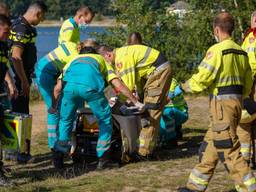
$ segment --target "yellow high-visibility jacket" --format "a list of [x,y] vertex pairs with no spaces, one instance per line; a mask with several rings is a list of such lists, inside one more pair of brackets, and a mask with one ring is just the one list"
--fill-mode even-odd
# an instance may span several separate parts
[[253,33],[252,31],[251,33],[249,33],[247,37],[244,40],[242,45],[242,49],[247,52],[249,60],[249,63],[251,67],[252,71],[252,74],[254,78],[256,74],[256,38]]
[[70,42],[65,42],[67,43],[62,43],[56,48],[52,51],[46,55],[47,59],[53,62],[58,70],[61,72],[63,68],[71,59],[77,55],[78,55],[77,44]]
[[62,25],[60,30],[59,33],[58,43],[60,44],[64,42],[72,42],[78,44],[80,40],[80,33],[78,25],[76,23],[73,18],[68,18],[70,19],[65,20]]
[[160,52],[150,47],[144,46],[146,45],[129,45],[131,46],[127,46],[115,49],[115,67],[117,75],[121,78],[128,88],[132,91],[134,88],[136,84],[140,84],[140,82],[141,78],[147,76],[154,71],[155,67],[152,65],[156,60],[159,56]]
[[214,95],[218,95],[218,88],[228,86],[235,85],[239,85],[243,87],[243,96],[247,96],[250,94],[253,81],[252,78],[252,74],[248,59],[246,52],[243,51],[240,46],[235,43],[231,38],[230,38],[216,44],[209,48],[207,52],[205,57],[201,63],[198,68],[198,73],[193,75],[182,87],[187,92],[191,92],[193,93],[200,92],[208,88],[210,92]]

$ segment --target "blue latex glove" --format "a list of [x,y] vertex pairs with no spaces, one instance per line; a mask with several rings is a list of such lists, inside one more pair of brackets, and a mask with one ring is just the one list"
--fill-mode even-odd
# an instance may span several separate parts
[[173,92],[169,92],[168,96],[172,99],[177,96],[181,94],[182,94],[183,91],[182,90],[180,86],[176,86]]

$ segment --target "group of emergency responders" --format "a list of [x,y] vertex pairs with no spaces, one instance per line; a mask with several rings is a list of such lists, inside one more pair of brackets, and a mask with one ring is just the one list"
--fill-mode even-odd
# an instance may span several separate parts
[[[3,121],[3,113],[4,109],[10,109],[14,112],[29,114],[29,89],[33,78],[47,106],[47,113],[48,145],[53,154],[53,163],[56,168],[63,168],[63,156],[70,151],[70,140],[77,109],[83,107],[85,100],[98,121],[99,131],[99,136],[97,144],[97,154],[99,161],[97,168],[102,169],[110,164],[109,150],[112,132],[112,118],[110,105],[103,92],[108,83],[117,91],[121,93],[129,99],[136,107],[141,112],[145,111],[145,105],[134,96],[135,88],[140,86],[142,90],[135,90],[144,93],[144,98],[153,108],[147,116],[145,126],[141,132],[138,156],[150,156],[156,144],[156,136],[158,131],[161,114],[161,110],[165,107],[166,111],[161,120],[163,140],[162,145],[168,144],[170,140],[175,140],[175,127],[181,127],[182,121],[174,121],[170,114],[174,115],[180,113],[186,113],[183,123],[187,118],[187,107],[181,92],[177,98],[173,89],[179,85],[176,80],[170,88],[171,78],[171,69],[170,64],[167,60],[159,51],[144,45],[133,45],[116,49],[117,54],[109,47],[96,45],[95,41],[89,40],[80,43],[80,30],[84,30],[94,17],[94,13],[89,7],[81,6],[76,12],[75,16],[66,20],[61,27],[57,47],[37,62],[35,40],[37,35],[35,27],[43,20],[47,8],[44,3],[37,1],[30,5],[25,14],[10,22],[8,8],[1,3],[0,28],[2,33],[0,35],[2,51],[1,58],[1,93],[9,92],[9,97],[1,96],[1,116]],[[1,169],[1,185],[9,184]],[[170,104],[165,106],[169,91]],[[140,69],[140,79],[134,74],[138,72],[136,68]],[[123,60],[123,56],[127,51],[130,55]],[[142,79],[146,82],[145,86],[138,82]],[[115,59],[119,59],[117,68],[114,64]]]
[[[229,13],[223,12],[217,15],[213,23],[213,31],[218,43],[210,47],[198,68],[198,73],[194,75],[187,81],[180,85],[172,76],[171,64],[161,52],[143,44],[137,33],[132,34],[129,38],[128,45],[116,49],[103,45],[99,45],[90,39],[80,43],[80,30],[85,29],[94,17],[93,11],[85,6],[81,6],[73,17],[66,20],[61,27],[57,47],[37,62],[35,40],[37,35],[34,26],[38,24],[43,20],[46,7],[43,2],[33,2],[25,14],[11,23],[7,16],[0,15],[1,83],[6,81],[11,99],[11,107],[14,112],[29,113],[29,88],[34,78],[47,108],[48,145],[53,154],[53,163],[56,168],[63,168],[64,155],[70,152],[70,144],[72,131],[77,109],[84,106],[84,101],[88,104],[97,120],[99,128],[99,135],[96,149],[98,160],[97,169],[104,169],[111,164],[109,151],[111,146],[112,124],[111,108],[104,94],[104,90],[107,85],[111,85],[115,91],[124,96],[130,104],[143,114],[140,134],[138,140],[138,149],[132,157],[144,160],[152,156],[158,142],[166,146],[174,137],[181,138],[181,126],[188,118],[188,108],[183,96],[183,92],[189,92],[196,93],[208,89],[210,93],[210,113],[211,125],[199,149],[199,164],[192,170],[185,188],[180,188],[179,191],[205,191],[212,176],[218,161],[222,162],[235,183],[237,191],[256,191],[256,180],[248,163],[251,156],[251,141],[250,133],[253,121],[240,121],[242,110],[246,113],[243,103],[253,98],[253,83],[255,74],[256,18],[256,13],[252,13],[252,25],[245,37],[242,48],[230,38],[234,29],[234,19]],[[0,184],[4,185],[8,183],[1,170],[1,180]],[[2,84],[1,92],[5,91]],[[7,66],[10,60],[11,66]],[[249,112],[249,117],[253,116]]]

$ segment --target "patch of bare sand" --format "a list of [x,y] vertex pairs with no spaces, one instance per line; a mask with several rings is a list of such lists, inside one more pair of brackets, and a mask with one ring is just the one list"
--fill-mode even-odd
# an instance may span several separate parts
[[46,107],[44,103],[45,102],[40,101],[40,102],[30,105],[30,113],[31,113],[33,118],[32,123],[32,139],[35,136],[40,135],[41,133],[46,131],[47,119]]

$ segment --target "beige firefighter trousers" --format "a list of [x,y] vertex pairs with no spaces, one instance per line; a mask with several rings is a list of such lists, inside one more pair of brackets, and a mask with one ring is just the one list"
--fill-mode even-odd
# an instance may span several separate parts
[[139,146],[138,153],[143,156],[151,155],[152,154],[156,144],[159,130],[161,114],[164,107],[166,103],[168,91],[170,87],[171,81],[171,65],[167,65],[160,70],[156,70],[151,74],[149,76],[145,84],[144,89],[144,103],[147,104],[153,105],[157,105],[157,108],[153,110],[148,110],[149,113],[147,118],[144,118],[144,123],[143,123],[139,138]]
[[247,162],[249,162],[251,157],[251,143],[252,145],[251,138],[251,131],[252,123],[240,123],[237,129],[237,133],[241,146],[241,147],[240,151],[242,155]]
[[190,175],[187,184],[187,188],[197,191],[205,191],[211,178],[213,175],[216,166],[219,160],[222,162],[231,177],[234,181],[238,191],[248,191],[252,192],[256,191],[256,182],[255,178],[246,162],[239,151],[240,151],[240,143],[236,131],[241,115],[241,99],[232,98],[228,98],[222,99],[219,97],[213,97],[210,102],[211,126],[208,130],[200,147],[199,152],[199,163],[195,166]]

